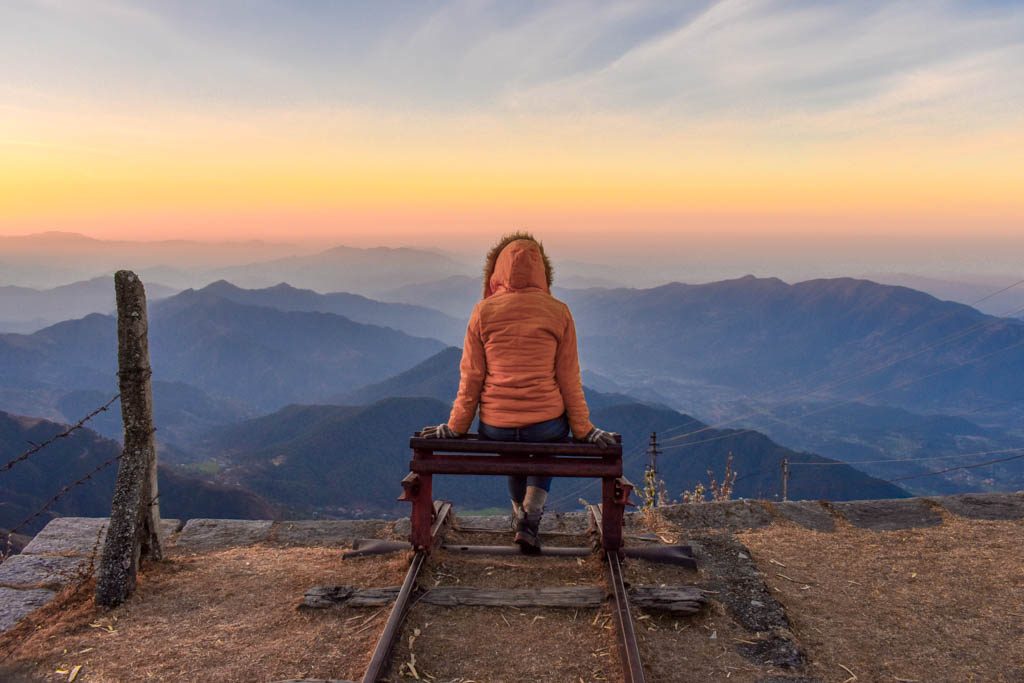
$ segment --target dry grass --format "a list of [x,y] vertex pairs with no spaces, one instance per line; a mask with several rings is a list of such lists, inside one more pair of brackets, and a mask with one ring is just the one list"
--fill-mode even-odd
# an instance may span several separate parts
[[875,532],[843,527],[832,533],[818,533],[787,524],[741,534],[777,598],[785,605],[798,640],[811,658],[809,671],[826,682],[856,681],[1003,681],[1024,682],[1024,522],[970,521],[949,517],[943,526],[917,530]]
[[[409,559],[401,554],[341,561],[338,549],[255,546],[195,556],[172,555],[168,561],[147,567],[130,604],[109,612],[93,607],[90,584],[67,592],[0,640],[0,680],[65,680],[53,672],[82,664],[79,681],[271,681],[298,677],[359,679],[388,611],[339,609],[301,612],[295,608],[310,585],[339,584],[374,587],[400,584]],[[776,597],[786,606],[797,640],[810,657],[807,673],[825,682],[1024,681],[1024,522],[983,522],[949,518],[941,528],[879,533],[841,527],[834,533],[817,533],[786,524],[741,534]],[[622,677],[609,610],[448,608],[414,604],[396,650],[391,680],[406,680],[397,665],[415,660],[418,673],[446,681],[614,681]],[[719,680],[752,683],[772,673],[741,658],[735,647],[757,637],[739,628],[717,602],[701,616],[685,619],[638,614],[637,631],[649,681]],[[438,552],[426,568],[421,584],[493,586],[603,585],[604,569],[601,558],[487,557]],[[633,560],[626,563],[627,580],[636,584],[706,583],[708,577],[685,569]],[[482,534],[466,542],[494,542]]]
[[34,680],[59,680],[53,672],[82,664],[79,681],[171,680],[176,681],[236,681],[275,680],[299,677],[360,678],[387,614],[364,610],[297,611],[305,589],[318,584],[380,586],[400,584],[408,561],[404,556],[366,558],[342,561],[338,549],[248,547],[197,556],[178,556],[146,568],[131,602],[110,612],[93,607],[90,589],[66,594],[0,640],[0,648],[10,654],[4,664]]
[[[735,624],[722,605],[714,600],[714,595],[709,595],[712,604],[701,614],[691,617],[682,618],[636,611],[635,624],[642,660],[651,680],[684,683],[722,680],[731,683],[753,683],[765,677],[769,670],[747,661],[735,650],[737,642],[750,642],[751,635]],[[703,570],[699,572],[677,566],[654,563],[633,559],[625,563],[625,579],[632,585],[699,585],[705,577]],[[671,541],[678,540],[673,534]]]

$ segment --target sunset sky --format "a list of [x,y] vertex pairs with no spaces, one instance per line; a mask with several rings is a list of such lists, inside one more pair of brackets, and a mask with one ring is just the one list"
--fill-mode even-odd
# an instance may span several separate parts
[[363,245],[492,240],[496,231],[525,225],[564,245],[585,236],[648,235],[664,244],[716,235],[848,235],[1005,239],[1024,234],[1024,2],[812,2],[414,2],[119,2],[115,0],[16,0],[0,6],[0,235],[69,229],[97,237],[312,240]]

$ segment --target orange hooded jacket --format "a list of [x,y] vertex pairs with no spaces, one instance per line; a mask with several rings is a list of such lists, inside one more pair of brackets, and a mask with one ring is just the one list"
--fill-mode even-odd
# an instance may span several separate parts
[[484,298],[474,307],[466,332],[460,369],[460,385],[448,422],[449,427],[459,433],[468,432],[479,404],[480,420],[490,426],[510,428],[520,427],[556,418],[566,412],[573,435],[578,439],[584,438],[593,428],[582,388],[574,322],[568,307],[550,294],[551,268],[539,244],[529,236],[514,235],[492,250],[484,276]]

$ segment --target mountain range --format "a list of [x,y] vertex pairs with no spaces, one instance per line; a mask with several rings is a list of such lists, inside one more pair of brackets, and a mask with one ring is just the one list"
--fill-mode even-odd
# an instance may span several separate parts
[[[366,516],[406,512],[403,504],[395,502],[401,478],[408,472],[408,439],[416,429],[446,420],[451,402],[427,397],[385,399],[367,406],[292,405],[268,416],[213,430],[195,447],[197,455],[209,457],[219,471],[218,480],[242,486],[299,514]],[[659,470],[670,492],[678,497],[682,490],[707,481],[709,468],[720,478],[729,453],[737,473],[736,496],[775,497],[780,492],[780,463],[783,458],[804,462],[830,462],[819,456],[791,451],[750,430],[708,430],[702,423],[672,410],[634,402],[595,407],[592,418],[606,428],[621,432],[625,446],[625,473],[635,482],[642,482],[646,441],[652,431],[702,430],[699,437],[680,441],[675,452],[661,456]],[[841,500],[854,498],[905,497],[905,490],[837,463],[818,476],[790,485],[790,497]],[[435,484],[436,497],[455,500],[463,509],[504,505],[507,495],[503,479],[492,477],[439,477]],[[594,482],[568,479],[558,481],[552,495],[552,509],[576,509],[578,496],[595,496]],[[579,495],[566,495],[579,488]]]
[[989,316],[965,305],[942,301],[919,291],[847,278],[808,281],[791,285],[776,279],[745,278],[702,285],[671,284],[651,289],[566,290],[559,293],[572,309],[580,331],[582,363],[628,388],[649,386],[682,405],[693,405],[707,415],[707,403],[757,397],[767,403],[834,398],[893,405],[917,411],[965,412],[985,401],[1024,401],[1024,385],[1015,379],[1024,371],[1024,325],[1018,320]]
[[[111,276],[102,276],[44,290],[14,286],[0,286],[0,332],[30,333],[62,321],[83,316],[89,313],[111,313],[116,309]],[[157,283],[147,283],[148,299],[155,301],[171,296],[176,290]]]
[[[187,291],[150,306],[150,343],[155,382],[166,382],[163,392],[172,413],[186,414],[211,401],[227,401],[224,411],[234,416],[272,410],[296,401],[322,400],[335,393],[380,380],[405,369],[445,347],[437,340],[412,336],[391,328],[364,324],[333,313],[294,311],[240,304],[206,291]],[[91,391],[113,396],[116,388],[116,323],[112,316],[92,314],[80,319],[62,322],[29,335],[0,334],[0,410],[77,420],[78,415],[65,415],[59,408],[73,392]],[[201,394],[182,389],[172,390],[171,384],[191,386]]]
[[340,315],[356,322],[384,327],[390,327],[416,337],[427,337],[455,344],[462,344],[466,319],[459,319],[428,307],[398,303],[388,303],[345,292],[321,294],[312,290],[295,288],[285,283],[262,289],[243,289],[224,280],[220,280],[200,289],[200,293],[212,295],[241,304],[273,308],[284,311],[299,311],[329,313]]
[[343,291],[362,294],[377,295],[389,289],[472,272],[467,266],[444,253],[420,249],[378,247],[366,249],[344,246],[338,246],[315,254],[294,256],[246,265],[224,268],[213,271],[219,277],[245,287],[266,287],[282,282],[323,292]]
[[[727,423],[737,438],[751,430],[784,444],[852,465],[881,479],[922,475],[944,467],[985,461],[986,456],[961,457],[965,454],[1024,447],[1024,436],[980,426],[962,417],[943,415],[921,415],[897,408],[854,403],[832,404],[780,405],[775,408],[748,406],[742,420]],[[449,348],[389,380],[362,388],[337,399],[342,404],[368,404],[390,397],[430,397],[449,404],[457,391],[461,349]],[[985,490],[1012,490],[1024,485],[1024,460],[1015,460],[984,469],[961,470],[940,476],[917,477],[900,486],[919,495]],[[662,401],[641,401],[627,394],[600,392],[584,386],[588,404],[595,415],[608,415],[612,425],[637,404],[669,413],[670,430],[677,433],[681,417]],[[688,442],[673,434],[669,452]],[[702,436],[707,425],[693,421]],[[793,476],[803,476],[812,470],[802,469]],[[651,431],[666,430],[655,423]],[[633,435],[643,439],[643,432]]]
[[[909,289],[844,278],[796,283],[750,277],[704,285],[673,284],[650,289],[555,290],[575,313],[586,377],[604,391],[587,391],[594,410],[641,403],[648,409],[690,414],[739,429],[753,427],[786,444],[842,460],[880,459],[884,452],[903,458],[994,450],[1019,444],[1023,387],[1015,379],[1024,367],[1024,323],[995,317]],[[261,290],[245,290],[225,281],[197,290],[190,290],[151,304],[150,325],[155,401],[161,446],[173,461],[201,462],[211,457],[190,447],[213,428],[241,423],[291,404],[369,405],[393,397],[430,398],[448,405],[457,388],[459,349],[447,346],[444,339],[460,339],[465,327],[461,319],[420,305],[385,303],[346,293],[322,294],[281,284]],[[76,419],[115,394],[115,328],[112,316],[93,314],[26,335],[0,334],[0,409],[65,421]],[[479,298],[477,278],[449,278],[403,291],[445,302],[444,290],[461,291],[466,304]],[[981,472],[935,481],[937,487],[1000,486]],[[115,412],[98,416],[92,425],[107,437],[121,435]],[[888,478],[922,471],[914,466],[899,464],[869,471]],[[827,418],[817,417],[824,409],[840,411]],[[803,425],[786,432],[781,421]],[[969,412],[964,424],[950,420]],[[1016,476],[1010,466],[995,472]],[[425,331],[434,338],[408,334]]]

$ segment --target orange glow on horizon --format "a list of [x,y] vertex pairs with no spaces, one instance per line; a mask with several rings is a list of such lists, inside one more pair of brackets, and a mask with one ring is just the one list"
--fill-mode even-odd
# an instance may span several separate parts
[[96,236],[147,238],[194,237],[216,240],[249,238],[317,239],[347,233],[397,236],[440,227],[452,235],[481,226],[532,223],[566,231],[641,229],[650,232],[697,232],[710,224],[723,231],[872,231],[883,216],[889,231],[896,220],[905,234],[955,233],[964,229],[1013,230],[1024,217],[1024,195],[1018,160],[1024,157],[1024,132],[1004,130],[937,140],[909,132],[849,140],[765,140],[740,123],[722,122],[692,130],[658,131],[648,123],[615,120],[578,125],[565,120],[503,122],[485,119],[408,121],[382,120],[367,112],[340,114],[284,113],[235,123],[228,117],[181,117],[149,113],[106,118],[99,111],[77,118],[62,114],[32,116],[0,111],[5,136],[0,139],[0,234],[19,234],[40,229],[80,229]]

